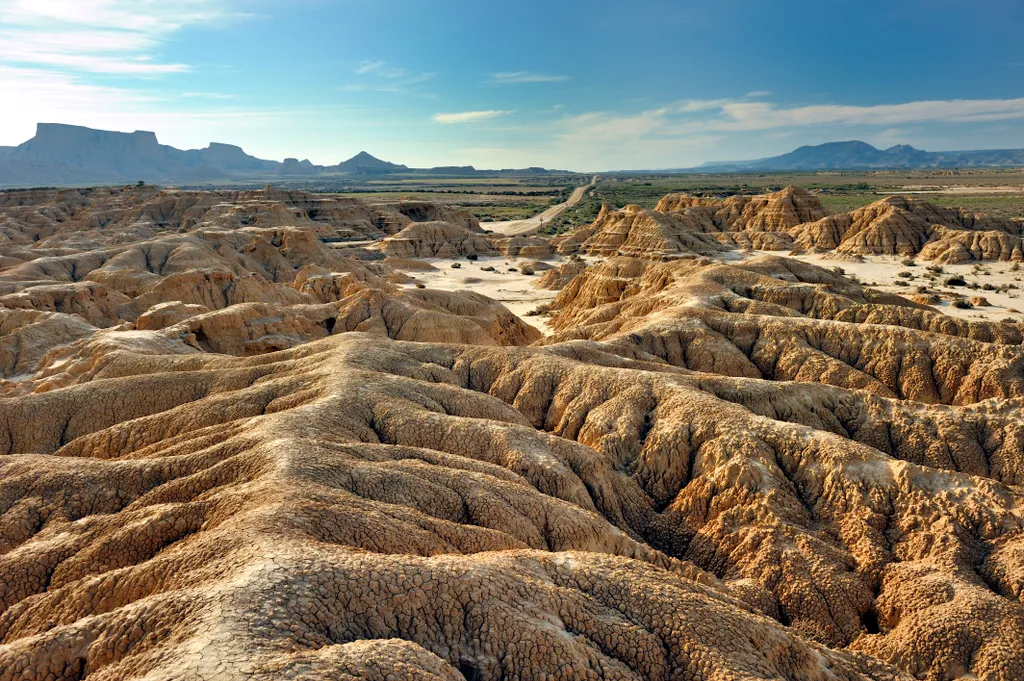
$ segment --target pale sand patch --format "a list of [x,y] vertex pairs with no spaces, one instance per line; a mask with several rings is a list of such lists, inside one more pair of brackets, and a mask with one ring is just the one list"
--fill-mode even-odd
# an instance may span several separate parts
[[[814,254],[791,256],[786,252],[774,252],[771,254],[789,257],[825,268],[841,267],[847,275],[856,276],[861,282],[875,289],[909,298],[916,294],[918,286],[927,285],[930,291],[943,297],[942,303],[933,306],[937,311],[952,316],[972,320],[1004,321],[1010,319],[1024,323],[1024,265],[1020,271],[1012,272],[1013,262],[981,261],[981,271],[974,270],[973,264],[942,265],[943,271],[936,279],[927,279],[929,262],[917,259],[914,267],[902,265],[903,256],[863,256],[863,262],[829,259],[827,254]],[[976,296],[984,297],[992,306],[960,309],[953,306],[948,298],[958,294],[969,299]],[[979,289],[945,286],[945,280],[956,275],[962,276],[968,283],[978,283]],[[1018,287],[1005,292],[987,291],[979,287],[989,284],[998,288],[1008,284]],[[910,272],[912,277],[905,279],[898,276],[899,272]],[[893,281],[907,281],[908,287],[896,286]]]
[[[528,316],[528,313],[554,300],[559,292],[541,289],[536,286],[541,279],[542,274],[524,275],[519,269],[519,259],[493,256],[481,256],[474,262],[464,258],[427,258],[421,259],[437,269],[426,271],[406,271],[414,280],[401,286],[405,288],[415,288],[417,284],[423,284],[429,289],[452,291],[465,290],[476,292],[500,302],[513,313],[546,335],[552,335],[548,316]],[[556,267],[568,260],[561,256],[552,256],[544,260]],[[494,272],[483,271],[486,266],[495,268]],[[450,266],[457,262],[461,267],[455,270]],[[517,271],[508,271],[513,267]]]

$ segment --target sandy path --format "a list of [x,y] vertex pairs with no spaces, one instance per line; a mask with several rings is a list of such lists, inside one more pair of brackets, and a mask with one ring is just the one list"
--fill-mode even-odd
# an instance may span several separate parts
[[509,236],[521,236],[528,235],[540,230],[544,223],[550,222],[566,210],[578,204],[583,198],[588,190],[596,186],[599,177],[595,175],[589,184],[576,188],[568,200],[564,203],[553,206],[537,216],[523,220],[496,222],[480,223],[483,229]]

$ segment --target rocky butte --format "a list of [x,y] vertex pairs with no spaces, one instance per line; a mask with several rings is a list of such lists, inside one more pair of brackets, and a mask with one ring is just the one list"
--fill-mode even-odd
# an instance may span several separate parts
[[[654,210],[606,208],[593,224],[554,238],[490,235],[463,209],[417,201],[383,204],[279,190],[198,192],[132,187],[0,192],[0,681],[297,679],[809,681],[1024,679],[1024,329],[1019,322],[953,317],[949,305],[888,293],[797,257],[811,252],[839,259],[887,253],[937,263],[1021,261],[1024,224],[896,197],[835,216],[802,190],[716,200],[672,194]],[[550,302],[525,321],[477,285],[485,275],[535,286]],[[219,163],[243,163],[238,150],[216,147]],[[160,149],[140,134],[126,154]]]

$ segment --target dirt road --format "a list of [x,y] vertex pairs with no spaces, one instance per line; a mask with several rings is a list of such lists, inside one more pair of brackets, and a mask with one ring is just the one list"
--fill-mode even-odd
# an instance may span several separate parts
[[569,208],[578,204],[589,190],[596,186],[599,176],[595,175],[589,184],[576,188],[572,194],[566,202],[553,206],[542,213],[529,219],[512,221],[480,223],[482,228],[498,233],[510,236],[522,236],[532,234],[540,230],[544,224],[551,222]]

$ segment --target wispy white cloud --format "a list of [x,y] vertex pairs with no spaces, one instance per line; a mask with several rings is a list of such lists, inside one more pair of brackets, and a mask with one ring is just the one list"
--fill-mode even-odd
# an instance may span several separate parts
[[353,92],[380,92],[404,94],[409,92],[411,87],[431,80],[436,77],[436,73],[410,73],[407,69],[396,66],[381,60],[365,61],[354,70],[356,74],[363,77],[362,82],[348,84],[341,86],[342,90]]
[[370,74],[389,79],[397,79],[404,78],[407,73],[405,69],[399,68],[389,64],[387,61],[365,61],[356,69],[356,73],[360,75],[370,75]]
[[862,135],[881,143],[892,144],[909,141],[903,137],[910,126],[918,130],[930,125],[986,124],[992,121],[1024,119],[1024,98],[1000,100],[944,100],[861,106],[827,104],[784,108],[774,103],[737,100],[687,100],[636,112],[593,112],[552,120],[543,132],[546,139],[542,144],[524,144],[519,149],[521,158],[528,163],[556,163],[580,169],[689,167],[731,149],[728,153],[755,157],[762,152],[752,150],[770,140],[791,139],[794,145],[813,138],[837,139],[845,135]]
[[773,94],[771,91],[753,91],[746,94],[746,98],[750,99],[754,99],[767,97]]
[[632,136],[643,135],[664,139],[707,133],[714,134],[833,127],[877,127],[890,129],[904,124],[977,123],[1024,118],[1024,98],[997,100],[940,100],[864,106],[830,104],[795,107],[781,107],[773,103],[736,100],[688,100],[636,113],[590,113],[571,119],[576,127],[583,126],[589,134],[600,135],[604,139],[628,139]]
[[[728,104],[732,104],[734,100],[726,99],[716,99],[712,100],[686,100],[675,106],[682,112],[696,112],[719,109]],[[661,110],[663,113],[667,113],[670,109],[666,108]]]
[[230,93],[210,92],[184,92],[179,96],[186,98],[208,99],[217,100],[225,100],[234,99],[235,95]]
[[512,113],[511,111],[493,110],[487,110],[483,111],[474,111],[455,113],[443,113],[434,115],[434,119],[437,123],[446,124],[458,124],[471,123],[495,118]]
[[735,102],[723,104],[720,108],[721,117],[707,124],[714,129],[743,131],[818,125],[848,125],[891,126],[909,123],[936,122],[967,123],[1024,118],[1024,98],[995,100],[939,100],[865,106],[839,105],[831,104],[784,108],[771,103],[753,102]]
[[229,17],[238,17],[228,10],[224,0],[177,0],[171,3],[160,0],[5,0],[0,3],[0,62],[65,71],[111,74],[125,76],[148,76],[187,71],[190,66],[180,63],[166,63],[159,59],[159,49],[166,37],[188,25],[222,22]]
[[0,14],[6,23],[30,26],[52,26],[55,22],[151,34],[173,32],[188,24],[214,22],[232,14],[223,3],[217,0],[177,0],[172,3],[161,0],[7,0],[0,5]]
[[492,83],[501,84],[549,83],[554,82],[562,82],[570,80],[569,76],[538,73],[521,71],[517,72],[502,72],[492,74],[490,79]]

